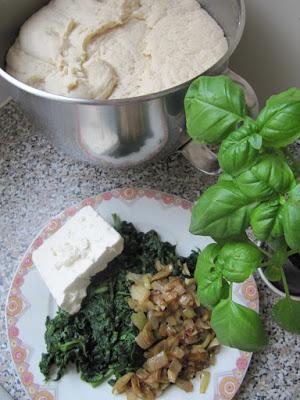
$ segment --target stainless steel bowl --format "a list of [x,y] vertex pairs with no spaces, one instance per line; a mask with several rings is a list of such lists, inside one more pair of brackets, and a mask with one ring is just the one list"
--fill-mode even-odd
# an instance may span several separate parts
[[[44,0],[5,0],[0,3],[0,75],[9,92],[42,133],[59,148],[75,159],[92,163],[120,168],[132,167],[153,159],[165,157],[188,141],[185,131],[185,120],[183,104],[183,99],[190,82],[185,83],[167,90],[149,95],[129,99],[98,101],[68,98],[51,94],[38,90],[20,82],[5,72],[5,59],[7,51],[14,41],[21,25],[25,22],[27,18],[48,2]],[[243,32],[245,21],[245,9],[244,0],[197,0],[211,14],[224,30],[229,43],[229,49],[226,55],[206,73],[212,75],[227,72],[229,59],[239,42]],[[253,104],[249,107],[255,107],[256,98],[253,91],[247,86],[247,94]],[[200,163],[205,170],[206,160],[200,156]],[[236,76],[237,81],[241,80]]]

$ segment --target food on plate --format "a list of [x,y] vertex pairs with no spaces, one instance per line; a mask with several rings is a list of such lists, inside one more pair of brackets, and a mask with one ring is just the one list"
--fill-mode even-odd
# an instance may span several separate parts
[[91,99],[126,98],[153,93],[169,88],[194,78],[211,67],[224,56],[228,49],[228,44],[223,31],[217,23],[200,5],[197,0],[182,0],[178,3],[171,0],[85,0],[53,0],[29,18],[21,28],[19,36],[7,54],[7,72],[23,82],[36,88],[64,96]]
[[115,227],[124,241],[124,251],[110,262],[107,268],[95,275],[87,289],[87,296],[83,299],[80,310],[75,314],[70,314],[60,308],[53,319],[47,318],[45,336],[47,352],[42,355],[40,369],[46,380],[59,379],[66,373],[70,364],[74,363],[82,379],[90,383],[95,387],[110,378],[109,383],[114,386],[114,393],[126,393],[128,399],[153,399],[172,383],[187,391],[193,390],[192,378],[199,372],[203,370],[202,389],[209,384],[209,374],[205,370],[214,360],[214,355],[220,346],[210,325],[210,312],[197,301],[196,286],[193,277],[197,256],[197,252],[192,252],[188,258],[176,255],[176,247],[167,242],[162,242],[155,231],[138,232],[132,224],[124,222],[114,215]]
[[79,311],[82,300],[86,295],[86,290],[90,282],[90,278],[97,273],[105,269],[108,263],[111,261],[123,251],[123,240],[119,233],[98,214],[90,205],[81,209],[75,216],[71,218],[56,232],[41,245],[38,249],[34,251],[32,257],[34,263],[56,301],[57,305],[71,315]]
[[[135,311],[132,315],[132,321],[140,330],[135,342],[144,350],[144,365],[136,371],[128,373],[120,378],[114,386],[114,391],[119,394],[126,393],[128,399],[150,399],[159,395],[171,384],[175,384],[182,389],[188,392],[193,391],[193,385],[191,380],[213,362],[215,353],[220,346],[210,325],[210,312],[199,303],[196,292],[196,284],[186,263],[182,263],[178,260],[177,265],[180,269],[180,275],[173,275],[174,264],[162,265],[160,261],[156,260],[155,265],[157,270],[156,274],[140,274],[128,273],[127,279],[134,282],[130,289],[131,297],[128,304]],[[205,370],[202,388],[203,392],[208,384],[207,372]]]

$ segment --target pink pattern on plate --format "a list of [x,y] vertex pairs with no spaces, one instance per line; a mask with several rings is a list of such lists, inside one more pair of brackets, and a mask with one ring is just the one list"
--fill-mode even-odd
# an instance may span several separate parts
[[22,286],[24,282],[24,280],[23,276],[19,275],[16,275],[16,276],[13,281],[13,286],[14,288],[18,288]]
[[43,238],[41,237],[39,237],[34,241],[32,246],[34,250],[40,247],[43,243]]
[[137,197],[138,193],[138,190],[131,188],[125,188],[120,191],[121,198],[125,199],[126,200],[133,200]]
[[112,197],[112,193],[108,192],[104,192],[102,196],[103,200],[108,201],[110,201],[111,200],[113,196]]
[[70,217],[74,216],[77,212],[77,208],[75,207],[71,207],[69,208],[65,211],[65,215],[68,217]]
[[219,390],[221,397],[221,399],[228,400],[226,399],[231,400],[237,391],[240,385],[239,381],[236,377],[232,376],[225,376],[221,381],[219,385]]
[[23,302],[21,298],[22,297],[14,296],[10,296],[8,301],[7,308],[7,315],[11,316],[15,316],[19,314],[22,310],[23,306]]
[[162,199],[164,203],[164,204],[169,205],[171,205],[174,201],[174,196],[165,194],[163,196],[162,194]]
[[241,370],[244,370],[248,368],[249,360],[245,356],[241,356],[241,357],[237,359],[236,364],[237,368]]
[[24,349],[20,347],[16,347],[14,350],[13,355],[12,353],[14,361],[19,364],[25,361],[27,355],[27,351]]
[[13,338],[18,337],[19,333],[19,329],[14,325],[10,326],[8,328],[8,334],[10,338]]
[[150,199],[155,198],[155,197],[157,193],[158,192],[156,192],[152,190],[145,190],[145,196]]
[[247,280],[242,286],[242,292],[245,298],[250,301],[254,301],[258,299],[258,293],[257,288],[254,282],[250,280]]
[[83,208],[85,206],[90,206],[94,208],[96,206],[96,202],[94,198],[90,198],[83,200],[82,204]]
[[181,207],[186,210],[188,210],[192,208],[192,203],[188,201],[184,200],[181,202]]
[[52,219],[49,224],[48,224],[46,228],[46,232],[49,234],[52,234],[56,232],[61,226],[61,219],[59,218],[54,218],[56,219]]
[[33,374],[29,372],[24,372],[21,377],[22,381],[22,383],[26,386],[30,386],[33,382]]
[[[34,375],[29,371],[30,365],[30,361],[29,357],[31,349],[27,348],[20,338],[20,331],[17,325],[19,319],[23,311],[23,302],[21,288],[29,268],[33,267],[32,258],[32,251],[40,245],[41,245],[44,239],[50,236],[60,228],[66,220],[66,217],[71,217],[81,208],[87,205],[95,207],[103,200],[108,201],[114,198],[120,198],[124,201],[131,201],[137,198],[146,197],[165,205],[171,205],[175,207],[180,207],[185,210],[191,210],[193,203],[175,196],[153,190],[143,189],[124,188],[103,194],[85,200],[78,205],[71,207],[50,222],[43,231],[43,233],[36,239],[28,250],[15,276],[6,307],[6,315],[8,326],[8,334],[13,358],[16,368],[25,387],[32,400],[55,400],[55,395],[45,388],[34,383]],[[216,376],[218,383],[216,389],[218,393],[215,398],[227,400],[231,400],[238,389],[245,374],[251,358],[251,354],[241,352],[240,356],[236,361],[237,370],[229,371],[221,376]],[[244,301],[250,300],[250,306],[258,308],[258,295],[254,279],[251,277],[242,287],[241,294]]]
[[28,254],[27,254],[22,263],[22,267],[27,268],[33,267],[31,266],[33,265],[31,253],[30,253]]
[[54,398],[52,394],[46,391],[41,391],[35,394],[33,399],[36,400],[54,400]]

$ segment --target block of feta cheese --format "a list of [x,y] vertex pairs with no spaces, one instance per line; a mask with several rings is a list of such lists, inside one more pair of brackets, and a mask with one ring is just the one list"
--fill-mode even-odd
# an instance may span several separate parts
[[122,238],[118,232],[108,223],[91,207],[88,206],[81,209],[56,232],[41,245],[38,249],[33,252],[32,258],[35,265],[56,301],[57,305],[69,313],[73,314],[79,311],[83,299],[86,295],[86,290],[92,276],[106,268],[107,264],[122,252],[124,244]]

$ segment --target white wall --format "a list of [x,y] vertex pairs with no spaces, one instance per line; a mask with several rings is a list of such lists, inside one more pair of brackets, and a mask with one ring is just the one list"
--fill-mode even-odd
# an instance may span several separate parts
[[287,89],[292,86],[300,87],[300,0],[245,0],[247,9],[247,21],[244,36],[236,52],[233,56],[231,64],[231,68],[248,80],[254,87],[262,104],[271,94]]

